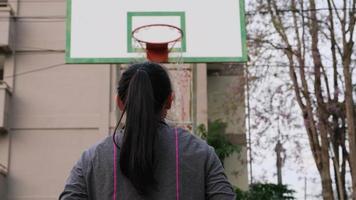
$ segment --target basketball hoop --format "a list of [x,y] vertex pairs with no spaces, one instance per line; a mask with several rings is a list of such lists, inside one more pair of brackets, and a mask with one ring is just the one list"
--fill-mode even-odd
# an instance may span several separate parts
[[164,62],[168,62],[168,55],[176,43],[182,39],[183,35],[183,31],[179,28],[175,26],[166,24],[149,24],[151,25],[146,25],[138,27],[132,31],[132,38],[140,44],[142,48],[146,51],[146,56],[149,61],[161,63]]

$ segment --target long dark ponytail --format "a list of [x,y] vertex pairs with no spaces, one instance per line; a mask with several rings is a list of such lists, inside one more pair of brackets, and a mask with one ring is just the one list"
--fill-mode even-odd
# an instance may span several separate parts
[[120,149],[120,168],[122,172],[131,182],[140,194],[145,195],[156,185],[156,181],[154,177],[154,171],[155,153],[154,149],[158,126],[162,116],[162,111],[165,103],[172,91],[170,80],[168,75],[163,67],[155,63],[145,62],[146,63],[135,64],[129,67],[123,74],[119,82],[118,93],[119,97],[124,103],[124,108],[126,112],[126,118],[125,127],[122,145]]

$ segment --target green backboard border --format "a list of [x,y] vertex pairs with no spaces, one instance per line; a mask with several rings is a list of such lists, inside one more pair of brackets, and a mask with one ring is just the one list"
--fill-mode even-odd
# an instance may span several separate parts
[[130,52],[128,53],[143,51],[143,49],[141,48],[134,48],[132,42],[132,33],[133,29],[132,26],[132,22],[134,17],[151,17],[160,16],[167,17],[171,16],[180,18],[180,24],[179,28],[183,31],[183,35],[181,43],[181,48],[176,48],[170,49],[173,51],[171,52],[176,52],[180,50],[182,52],[186,52],[186,39],[185,34],[186,36],[185,16],[185,12],[171,12],[157,11],[155,12],[128,12],[127,15],[127,52]]
[[[67,0],[67,9],[66,32],[66,44],[65,59],[66,63],[71,64],[104,64],[109,63],[107,64],[116,63],[133,63],[139,61],[146,60],[141,58],[130,58],[132,57],[120,58],[75,58],[71,57],[71,27],[72,5],[72,0]],[[232,62],[236,62],[240,63],[243,62],[247,62],[248,59],[247,54],[247,43],[246,39],[247,35],[246,33],[245,12],[245,4],[244,0],[236,0],[239,1],[240,15],[241,40],[242,50],[242,57],[193,57],[173,58],[169,58],[169,62],[174,62],[178,60],[185,63],[205,63]],[[131,12],[132,14],[139,13],[160,13],[158,12]],[[176,14],[182,12],[161,12],[166,14],[171,13]],[[184,20],[184,30],[185,28],[185,18]],[[187,48],[185,43],[184,48]],[[183,42],[181,47],[183,48]]]

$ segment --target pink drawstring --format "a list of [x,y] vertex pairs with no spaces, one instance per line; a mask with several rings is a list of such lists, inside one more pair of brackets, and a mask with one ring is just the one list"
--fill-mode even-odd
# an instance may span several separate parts
[[[179,178],[179,145],[178,132],[176,127],[175,130],[175,148],[176,166],[176,200],[179,200],[179,183],[180,185]],[[116,200],[117,192],[117,148],[114,143],[113,148],[114,146],[114,165],[113,163],[114,169],[114,187],[113,200]]]
[[178,132],[176,127],[175,129],[175,144],[176,148],[175,152],[176,158],[176,200],[179,200],[179,147]]
[[114,162],[114,187],[113,200],[116,200],[117,188],[117,148],[114,143],[113,148],[114,146],[114,160],[113,158]]

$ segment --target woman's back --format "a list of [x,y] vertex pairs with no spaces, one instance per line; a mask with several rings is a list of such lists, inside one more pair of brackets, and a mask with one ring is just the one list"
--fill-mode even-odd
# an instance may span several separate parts
[[[154,175],[157,185],[153,188],[144,196],[140,195],[128,179],[123,175],[118,167],[120,160],[120,148],[115,153],[115,148],[111,136],[84,152],[81,158],[74,167],[68,180],[60,199],[91,199],[95,200],[104,199],[113,199],[115,195],[118,200],[127,199],[152,199],[156,200],[165,199],[180,199],[184,200],[217,199],[222,200],[226,199],[230,200],[235,199],[232,187],[227,180],[220,162],[213,149],[200,139],[187,132],[182,129],[177,129],[170,127],[163,123],[158,130],[157,140],[155,147],[155,164]],[[122,133],[118,133],[117,138],[119,148],[122,143]],[[116,172],[114,172],[114,166],[116,166]],[[116,153],[116,160],[114,156]]]
[[[171,128],[163,122],[168,111],[171,107],[174,96],[170,79],[168,74],[164,67],[156,63],[145,62],[132,65],[123,72],[118,85],[117,105],[122,112],[113,135],[86,151],[73,169],[61,197],[61,199],[151,199],[157,200],[162,199],[192,199],[196,200],[203,199],[234,199],[233,191],[224,174],[221,164],[214,151],[205,142],[182,130]],[[117,134],[117,129],[125,114],[125,129]]]

